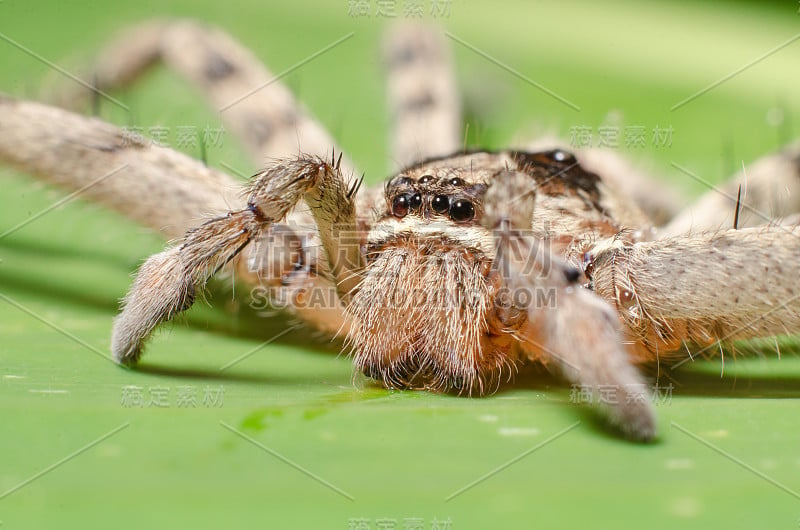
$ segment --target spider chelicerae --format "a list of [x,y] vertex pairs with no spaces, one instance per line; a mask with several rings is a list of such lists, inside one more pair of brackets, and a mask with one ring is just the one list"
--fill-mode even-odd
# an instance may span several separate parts
[[382,187],[366,188],[328,135],[252,55],[224,32],[189,21],[160,21],[138,26],[112,43],[93,69],[95,96],[130,82],[160,59],[195,83],[224,114],[229,128],[260,161],[267,154],[275,160],[253,178],[242,196],[235,179],[175,151],[124,135],[117,127],[53,107],[0,97],[0,158],[65,187],[79,191],[133,219],[180,240],[143,263],[113,327],[112,353],[120,363],[136,363],[151,332],[162,322],[189,308],[208,280],[222,269],[232,269],[240,281],[267,288],[273,298],[288,302],[288,311],[319,330],[345,336],[357,368],[388,387],[485,394],[524,362],[541,360],[600,399],[608,419],[634,440],[651,440],[656,433],[653,409],[637,365],[681,358],[719,343],[800,331],[800,293],[795,293],[800,261],[796,215],[800,210],[800,148],[796,145],[756,162],[749,170],[746,197],[738,193],[739,177],[680,212],[665,192],[611,153],[593,150],[573,152],[548,140],[506,151],[469,151],[460,148],[460,111],[448,47],[437,30],[411,25],[396,28],[387,39],[384,53],[388,74],[396,172]]

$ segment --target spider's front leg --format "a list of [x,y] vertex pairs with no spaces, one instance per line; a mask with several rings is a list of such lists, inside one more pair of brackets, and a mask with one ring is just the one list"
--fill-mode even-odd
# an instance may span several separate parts
[[687,343],[714,351],[710,346],[735,340],[795,333],[800,332],[800,289],[796,286],[800,273],[800,227],[767,226],[672,237],[629,245],[617,240],[595,248],[592,279],[596,293],[616,306],[631,339],[640,346],[636,352],[642,361],[651,361],[680,353]]
[[[354,196],[360,181],[348,185],[336,160],[329,163],[317,157],[301,157],[295,160],[280,162],[256,175],[249,188],[247,207],[213,219],[189,231],[177,245],[151,257],[142,266],[124,302],[122,313],[115,320],[112,338],[112,353],[120,363],[134,364],[141,355],[144,343],[158,324],[189,308],[194,302],[196,290],[202,288],[208,280],[253,241],[257,240],[266,228],[280,221],[303,199],[309,205],[320,235],[328,263],[330,280],[336,285],[340,299],[346,301],[357,284],[357,272],[361,267],[361,254],[356,229]],[[351,237],[337,237],[341,233],[349,233]]]
[[[513,172],[498,175],[486,194],[484,224],[500,236],[494,266],[502,275],[510,296],[498,311],[499,320],[510,324],[524,322],[515,333],[522,351],[532,358],[555,364],[566,378],[592,392],[595,402],[603,404],[610,420],[632,439],[646,441],[653,439],[656,433],[656,420],[642,377],[631,363],[623,341],[617,316],[609,304],[576,283],[581,273],[545,247],[546,243],[532,236],[530,229],[534,213],[535,191],[529,175]],[[555,300],[542,308],[537,300]],[[554,293],[554,297],[538,295],[543,292]]]

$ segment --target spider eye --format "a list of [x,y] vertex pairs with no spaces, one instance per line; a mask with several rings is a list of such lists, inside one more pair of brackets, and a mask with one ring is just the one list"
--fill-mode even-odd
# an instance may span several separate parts
[[412,186],[414,182],[413,179],[410,178],[406,176],[401,176],[394,179],[391,184],[394,186],[398,187],[403,186],[403,187],[408,186]]
[[409,201],[409,206],[411,210],[416,210],[420,207],[422,203],[422,199],[421,194],[417,193],[416,193],[410,197],[408,203]]
[[427,175],[423,175],[419,180],[420,185],[421,184],[425,184],[429,183],[434,180],[433,176],[429,174],[425,174]]
[[629,307],[634,303],[635,296],[633,292],[627,289],[623,288],[617,287],[616,292],[618,302],[620,306],[627,309]]
[[563,162],[574,163],[576,160],[573,154],[563,150],[558,149],[552,152],[553,159],[559,162]]
[[392,213],[395,217],[402,218],[408,214],[409,210],[409,197],[406,195],[400,195],[395,197],[392,204]]
[[448,184],[452,185],[450,186],[462,187],[466,184],[465,183],[463,179],[456,177],[455,177],[448,180]]
[[437,195],[432,198],[431,205],[432,209],[437,213],[442,214],[448,211],[450,206],[449,202],[449,198],[445,195]]
[[475,214],[475,210],[472,202],[464,199],[457,199],[451,206],[449,212],[452,220],[458,222],[466,222],[472,220]]
[[575,283],[580,278],[581,274],[580,270],[578,268],[569,266],[571,267],[567,267],[564,273],[566,279],[568,283]]

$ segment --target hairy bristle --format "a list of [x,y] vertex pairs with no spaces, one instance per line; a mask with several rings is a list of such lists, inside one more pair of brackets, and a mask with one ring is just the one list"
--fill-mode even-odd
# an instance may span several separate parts
[[496,350],[486,338],[488,313],[494,302],[494,288],[484,275],[483,256],[471,254],[461,249],[446,249],[434,241],[409,239],[384,250],[367,268],[359,290],[348,309],[355,324],[348,338],[353,350],[356,365],[367,374],[380,380],[389,387],[419,387],[440,391],[457,390],[464,393],[484,394],[496,387],[500,374],[513,372],[507,351]]

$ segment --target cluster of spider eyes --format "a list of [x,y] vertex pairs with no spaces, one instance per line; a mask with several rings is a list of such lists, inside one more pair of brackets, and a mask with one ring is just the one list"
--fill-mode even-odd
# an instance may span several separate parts
[[[424,201],[434,213],[442,215],[448,214],[451,220],[461,223],[471,221],[475,215],[475,208],[472,202],[465,198],[457,198],[453,200],[446,194],[436,194],[431,197],[428,193],[424,196],[419,192],[411,192],[396,196],[392,202],[392,215],[400,219],[411,213],[417,213],[421,211]],[[447,184],[456,187],[462,187],[466,184],[463,179],[456,177],[447,180]],[[430,184],[435,178],[431,175],[423,175],[417,182],[422,185]],[[414,181],[408,177],[402,177],[403,182],[410,184]]]

